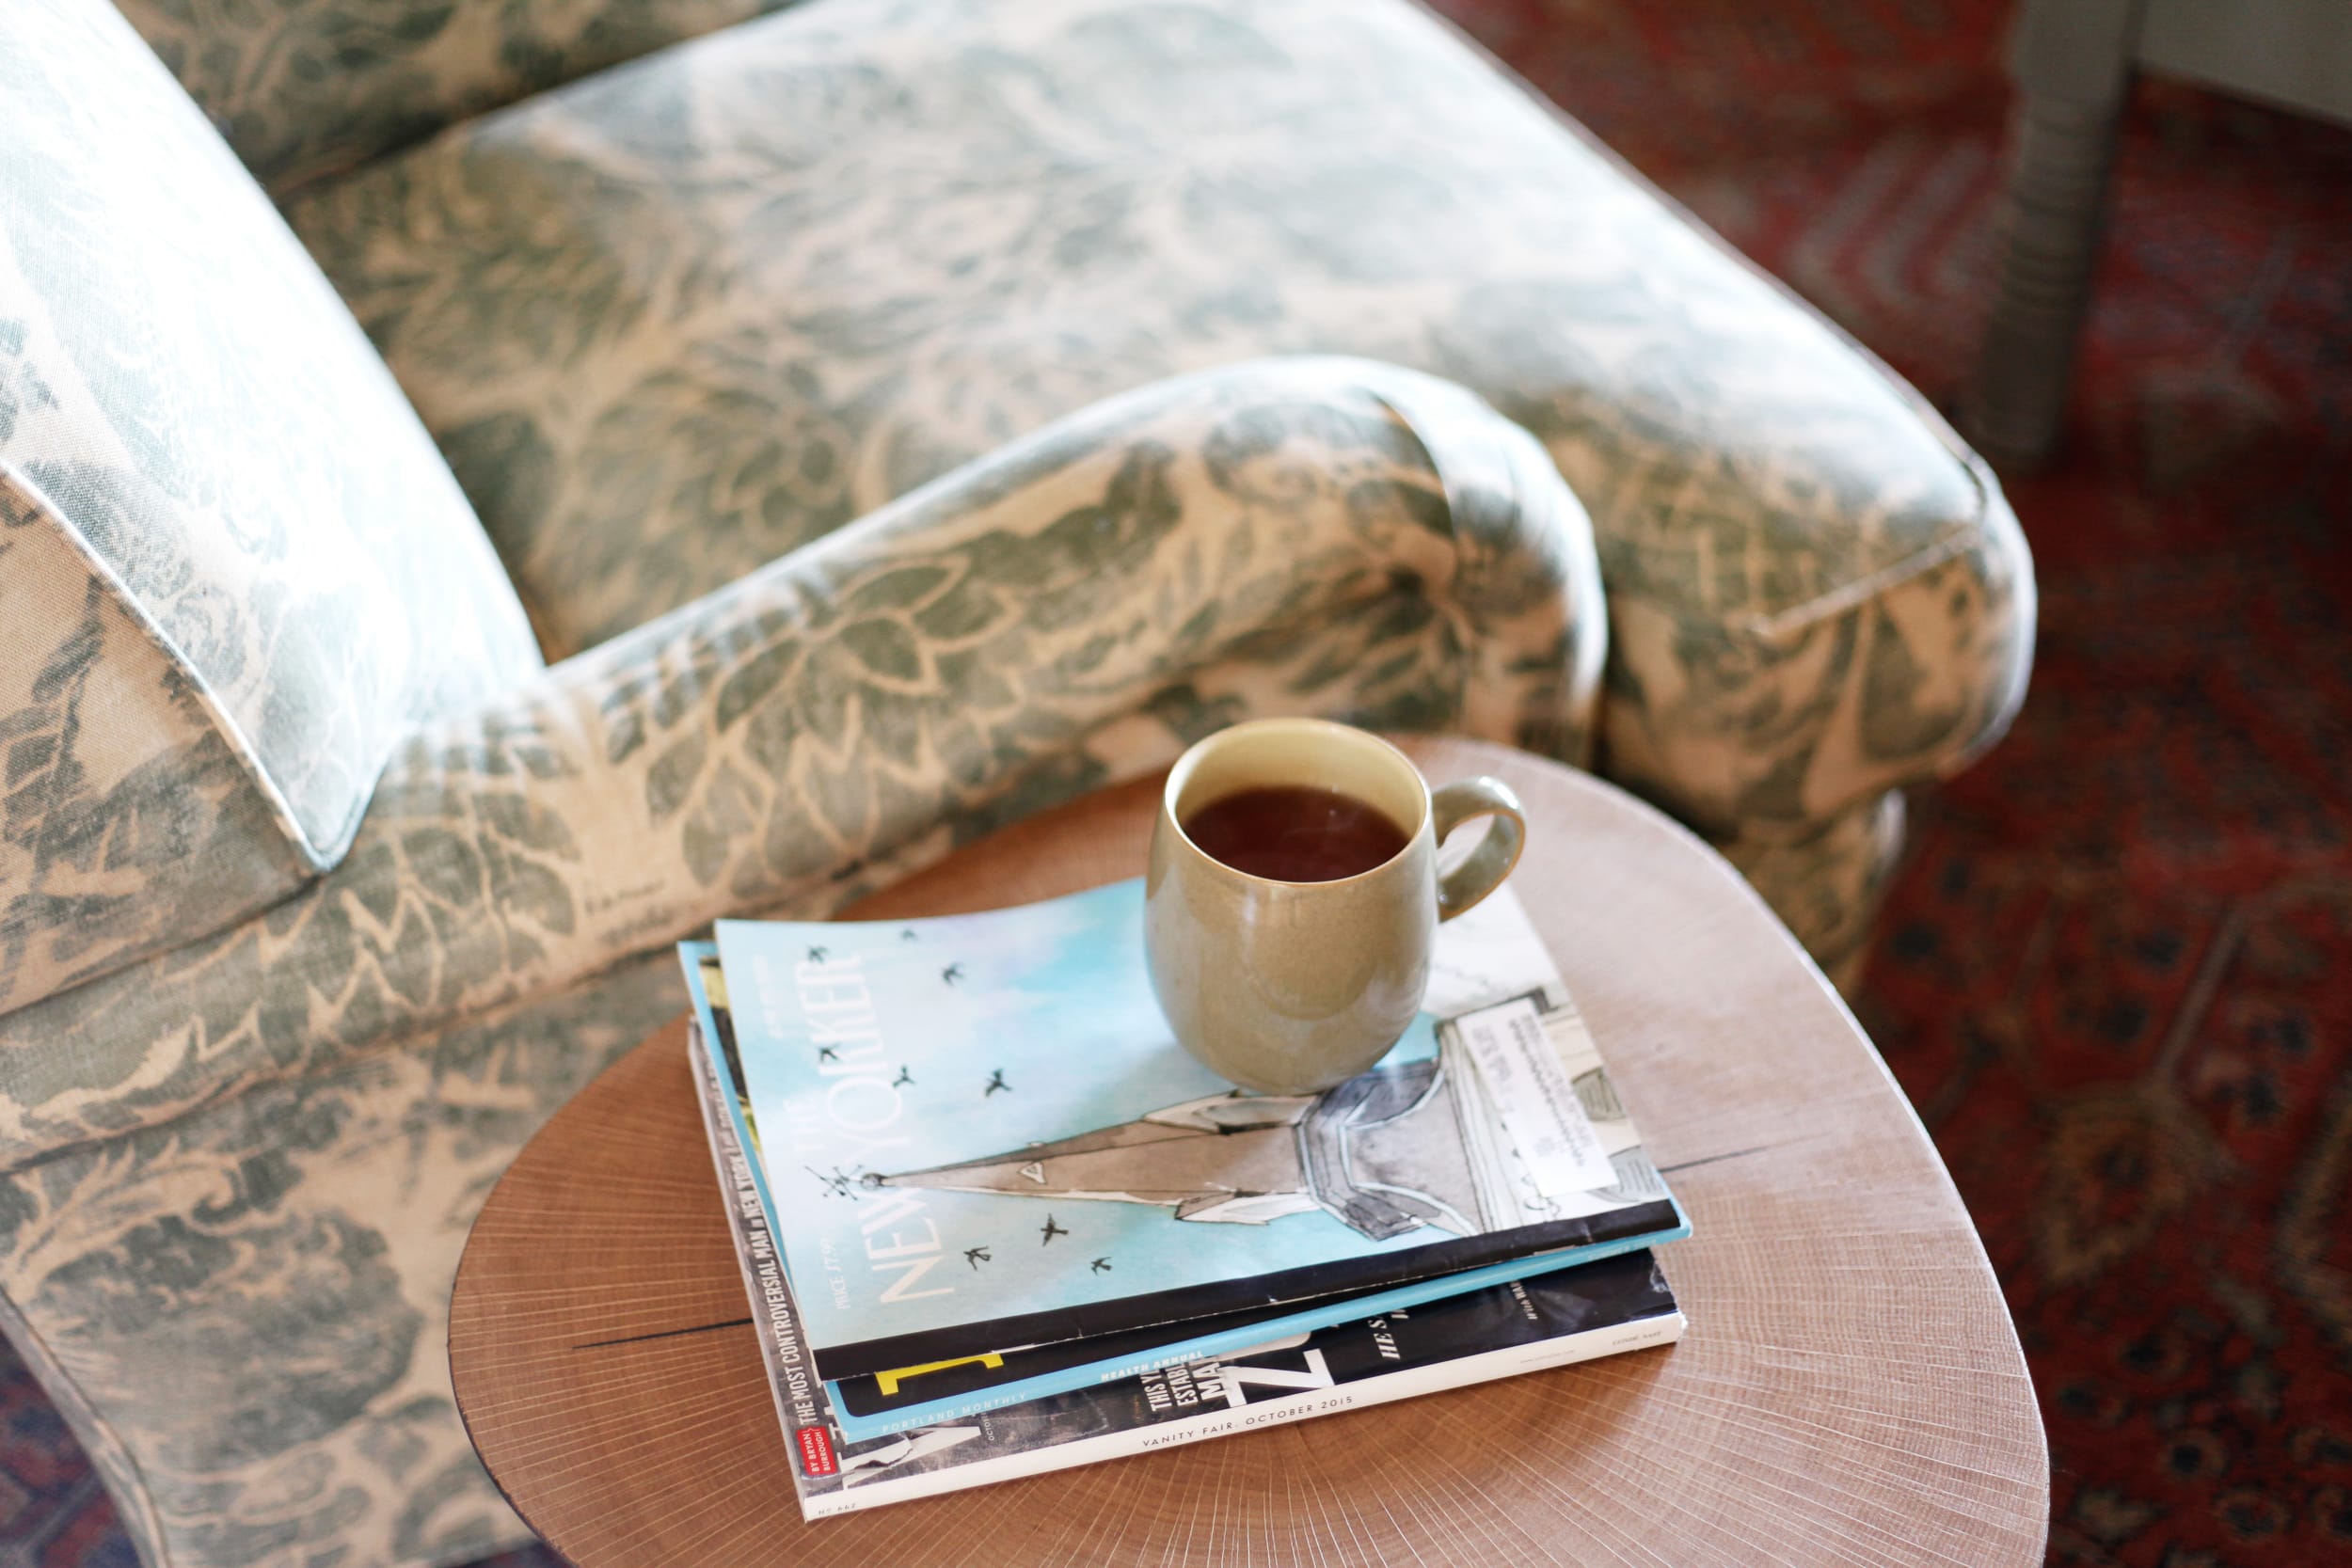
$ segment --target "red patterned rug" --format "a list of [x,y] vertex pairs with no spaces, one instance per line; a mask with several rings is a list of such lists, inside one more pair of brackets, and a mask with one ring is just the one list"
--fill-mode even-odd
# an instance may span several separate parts
[[[1915,813],[1915,855],[1897,887],[1862,1001],[1866,1020],[1944,1152],[2003,1279],[2042,1397],[2054,1462],[2053,1563],[2167,1568],[2352,1562],[2352,135],[2178,89],[2143,87],[2132,119],[2066,456],[2053,472],[2010,485],[2042,577],[2042,636],[2032,697],[2006,746]],[[1996,61],[2010,8],[1998,0],[1440,0],[1440,6],[1677,197],[1940,400],[1963,375],[1985,299],[2006,93]],[[131,1568],[134,1559],[86,1462],[27,1376],[0,1365],[0,1563]]]
[[[2160,1568],[2352,1562],[2352,135],[2174,87],[2142,86],[2129,128],[2067,448],[2053,470],[2009,485],[2036,553],[2043,596],[2039,658],[2029,701],[2005,746],[1915,813],[1915,854],[1898,883],[1860,1003],[1865,1020],[1935,1138],[1987,1243],[2040,1390],[2055,1470],[2051,1562]],[[1441,7],[1683,201],[1942,402],[1965,375],[1986,300],[2007,94],[1998,61],[2010,7],[1990,0],[1443,0]]]

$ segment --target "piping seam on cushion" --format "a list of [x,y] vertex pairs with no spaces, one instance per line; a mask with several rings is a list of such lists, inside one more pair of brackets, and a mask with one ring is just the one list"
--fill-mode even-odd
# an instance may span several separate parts
[[1893,589],[1982,544],[1981,533],[1955,533],[1872,572],[1827,591],[1804,602],[1770,614],[1733,617],[1730,624],[1740,634],[1761,640],[1777,639],[1820,621],[1834,618],[1880,598]]
[[[151,1487],[132,1447],[118,1434],[113,1424],[87,1395],[25,1312],[5,1290],[0,1290],[0,1320],[6,1320],[10,1340],[30,1348],[33,1357],[51,1370],[55,1379],[41,1379],[44,1391],[62,1386],[70,1411],[65,1418],[78,1437],[83,1428],[103,1433],[108,1446],[129,1466],[137,1494],[133,1501],[142,1528],[133,1533],[151,1543],[158,1560],[155,1568],[172,1568],[173,1552],[152,1497]],[[0,483],[8,476],[0,470]],[[113,1487],[104,1490],[113,1497]]]
[[[142,630],[188,682],[199,705],[242,764],[279,828],[315,874],[331,869],[335,862],[314,845],[241,725],[219,700],[210,683],[123,582],[111,564],[99,556],[60,507],[17,467],[0,460],[0,497],[13,492],[31,515],[45,518],[64,545],[105,588],[122,612]],[[341,836],[345,845],[368,801],[363,796]]]

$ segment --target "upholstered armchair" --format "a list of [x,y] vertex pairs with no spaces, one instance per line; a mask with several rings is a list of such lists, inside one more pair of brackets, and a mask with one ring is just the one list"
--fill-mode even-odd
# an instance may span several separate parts
[[92,1452],[148,1559],[177,1565],[449,1562],[518,1540],[455,1419],[441,1345],[454,1258],[482,1195],[548,1111],[682,1003],[669,944],[724,913],[820,914],[997,823],[1166,760],[1192,737],[1245,715],[1300,710],[1497,737],[1599,768],[1722,845],[1833,970],[1858,952],[1900,834],[1900,792],[1961,767],[2007,722],[2029,662],[2031,569],[1994,482],[1917,398],[1423,14],[1396,0],[810,1],[767,17],[744,0],[15,0],[0,34],[0,1318]]

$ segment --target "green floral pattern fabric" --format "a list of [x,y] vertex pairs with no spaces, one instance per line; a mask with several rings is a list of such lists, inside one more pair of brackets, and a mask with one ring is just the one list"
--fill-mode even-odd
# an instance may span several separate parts
[[295,887],[310,874],[219,718],[108,573],[27,482],[0,463],[0,1010],[121,966],[255,911]]
[[1418,10],[1396,0],[1040,0],[1018,6],[829,0],[790,9],[552,92],[306,195],[289,213],[423,411],[551,641],[586,647],[723,582],[1078,404],[1171,372],[1266,352],[1345,351],[1426,369],[1471,388],[1538,436],[1595,516],[1614,628],[1603,768],[1722,840],[1798,844],[1894,788],[1959,766],[2007,722],[2029,660],[2032,578],[2022,538],[1991,477],[1924,405],[1807,310],[1708,239]]
[[310,886],[228,931],[0,1017],[0,1275],[19,1339],[70,1385],[64,1394],[156,1560],[204,1568],[266,1561],[412,1562],[486,1547],[511,1529],[453,1421],[439,1338],[454,1254],[484,1191],[524,1135],[598,1064],[679,1006],[666,945],[727,912],[820,914],[1009,819],[1158,764],[1214,727],[1262,712],[1320,712],[1384,725],[1458,728],[1575,759],[1588,750],[1605,652],[1605,621],[1588,519],[1539,446],[1472,396],[1425,376],[1353,360],[1300,359],[1248,364],[1160,384],[1062,420],[712,594],[404,739],[348,855]]
[[476,1460],[453,1404],[446,1352],[450,1287],[472,1216],[524,1139],[593,1075],[686,1006],[675,958],[657,953],[614,966],[558,995],[351,1061],[332,1071],[266,1085],[165,1125],[72,1150],[0,1179],[0,1324],[39,1373],[96,1464],[146,1561],[161,1568],[337,1564],[343,1568],[467,1562],[529,1538]]
[[[27,550],[84,557],[85,583],[57,589],[77,605],[86,588],[129,610],[103,627],[106,655],[135,661],[145,702],[171,706],[144,758],[130,729],[110,733],[107,787],[135,786],[107,808],[141,824],[137,846],[107,842],[65,796],[99,787],[68,761],[87,727],[65,717],[80,696],[59,697],[56,737],[11,748],[8,832],[0,870],[0,1010],[134,957],[150,944],[125,923],[182,917],[172,941],[202,934],[336,860],[349,842],[394,738],[418,721],[509,686],[540,663],[526,620],[461,491],[347,311],[263,198],[121,19],[96,0],[27,0],[10,8],[0,78],[0,455],[8,541]],[[122,855],[152,867],[174,841],[186,851],[231,831],[255,836],[230,859],[259,873],[228,877],[215,915],[174,895],[129,911],[88,879],[122,880]],[[56,640],[80,612],[67,604],[0,639],[0,689],[33,699],[87,650]],[[157,765],[201,722],[216,732],[202,768]],[[244,766],[258,795],[223,813],[219,767]]]
[[114,0],[246,163],[270,189],[280,193],[422,138],[439,127],[622,61],[774,8],[787,0]]
[[1769,900],[1836,987],[1847,991],[1858,977],[1875,917],[1904,845],[1905,796],[1892,791],[1836,814],[1827,823],[1800,837],[1762,832],[1719,843],[1722,853]]
[[1607,634],[1582,510],[1532,441],[1465,393],[1413,373],[1359,362],[1305,360],[1238,369],[1161,385],[1061,423],[662,619],[405,737],[386,770],[356,842],[335,871],[252,921],[182,949],[166,982],[143,969],[97,979],[0,1018],[0,1163],[167,1119],[266,1079],[330,1068],[346,1056],[569,983],[620,956],[738,911],[838,892],[867,867],[947,843],[1172,753],[1179,744],[1251,711],[1314,708],[1412,729],[1455,723],[1571,758],[1587,746]]

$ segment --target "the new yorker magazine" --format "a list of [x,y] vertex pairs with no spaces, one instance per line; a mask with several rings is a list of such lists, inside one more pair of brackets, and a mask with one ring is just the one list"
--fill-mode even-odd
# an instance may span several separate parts
[[1319,1096],[1251,1096],[1232,1089],[1174,1044],[1151,995],[1140,951],[1141,884],[1133,881],[1025,908],[892,925],[721,922],[717,933],[740,1059],[792,1288],[821,1375],[841,1378],[1291,1301],[1304,1302],[1543,1254],[1546,1268],[1687,1233],[1544,949],[1508,890],[1441,929],[1424,1014],[1377,1068]]

